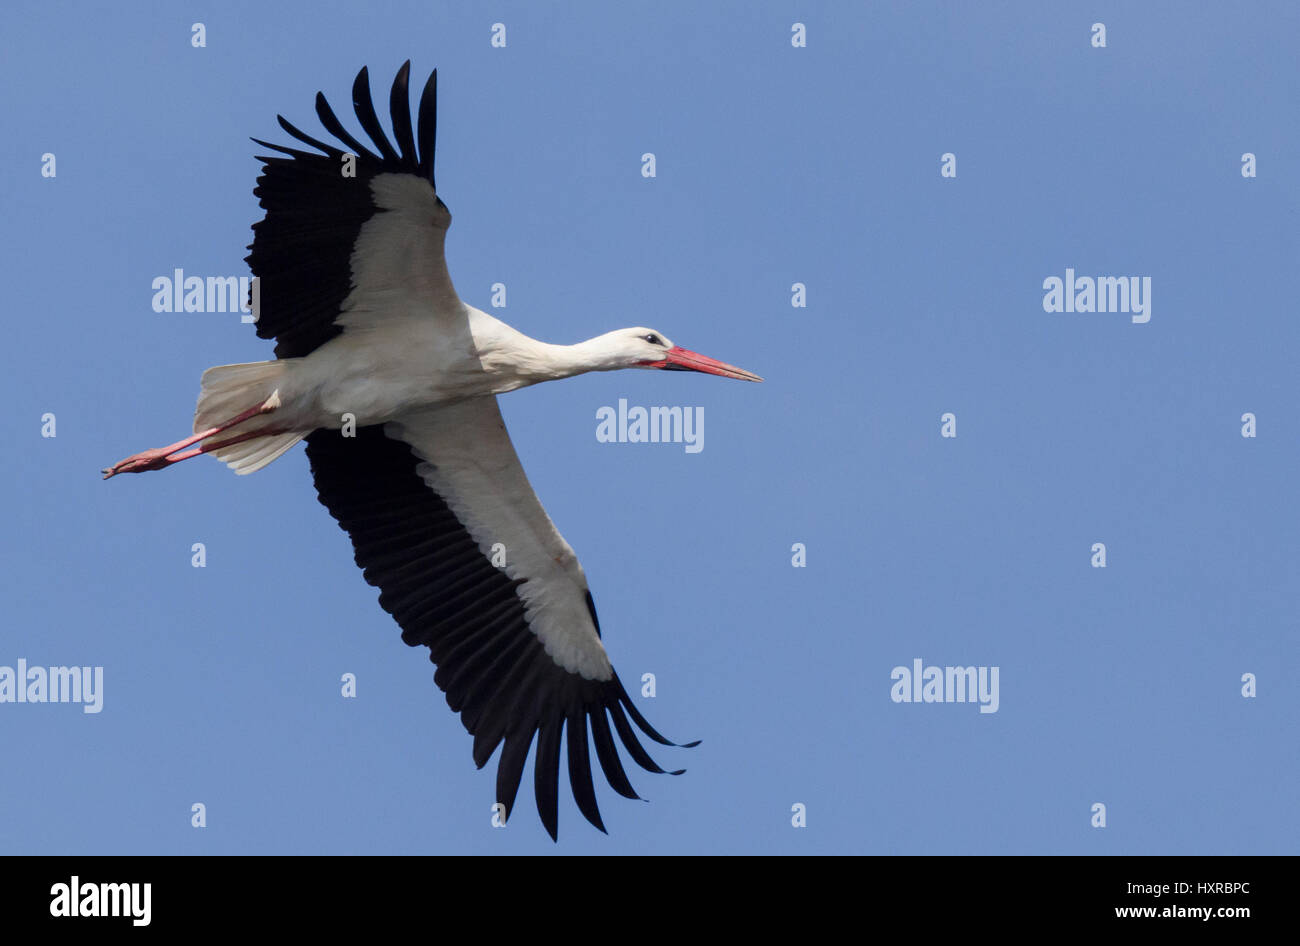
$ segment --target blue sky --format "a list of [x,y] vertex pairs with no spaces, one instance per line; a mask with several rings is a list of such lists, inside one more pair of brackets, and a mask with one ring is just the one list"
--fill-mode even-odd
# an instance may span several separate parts
[[[63,5],[22,2],[8,12],[1,59],[8,302],[4,404],[6,534],[0,566],[0,664],[103,666],[103,711],[58,704],[0,704],[0,851],[20,853],[1296,853],[1299,698],[1295,297],[1300,11],[1292,4],[655,4],[383,4]],[[272,357],[237,314],[153,312],[151,280],[173,272],[240,276],[256,208],[252,135],[282,142],[276,112],[314,134],[317,89],[344,115],[355,71],[368,64],[378,95],[408,57],[414,80],[439,67],[438,185],[454,216],[447,261],[463,299],[488,310],[492,283],[507,285],[508,307],[489,310],[537,338],[564,343],[640,323],[768,378],[759,386],[694,375],[620,371],[539,386],[501,398],[514,443],[543,502],[586,566],[613,662],[629,685],[654,672],[658,696],[638,703],[664,733],[702,746],[656,753],[681,778],[632,774],[648,805],[599,793],[609,838],[588,827],[564,790],[557,847],[534,816],[529,778],[510,826],[490,826],[495,764],[476,772],[469,738],[434,686],[426,650],[408,648],[354,565],[348,539],[317,502],[301,447],[249,478],[202,458],[164,473],[100,482],[99,467],[187,433],[203,368]],[[598,443],[596,410],[619,402],[704,408],[706,446]],[[999,667],[999,707],[891,701],[892,669],[924,664]],[[1044,312],[1044,279],[1077,275],[1151,277],[1151,315]],[[358,698],[340,697],[341,674],[357,675]],[[792,23],[807,24],[807,48],[791,47]],[[506,48],[489,45],[493,22],[506,24]],[[641,177],[642,153],[656,154],[657,177]],[[1092,23],[1106,24],[1106,48],[1090,45]],[[956,155],[956,178],[940,177],[942,154]],[[807,307],[791,307],[793,283],[807,285]],[[193,803],[206,805],[207,827],[190,827]],[[205,23],[206,48],[191,47],[192,23]],[[793,543],[806,544],[807,567],[791,567]],[[1256,154],[1257,178],[1241,176],[1244,152]]]

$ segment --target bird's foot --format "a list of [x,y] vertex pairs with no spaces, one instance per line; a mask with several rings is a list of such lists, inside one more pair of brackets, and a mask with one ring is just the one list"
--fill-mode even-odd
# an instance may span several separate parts
[[143,451],[122,460],[112,466],[102,470],[104,480],[122,473],[139,473],[162,469],[176,461],[170,458],[170,454],[173,450],[164,447]]
[[[278,409],[281,405],[278,389],[261,404],[245,411],[216,426],[196,433],[169,446],[143,451],[126,458],[113,466],[101,470],[105,480],[120,473],[138,473],[163,469],[177,462],[261,436],[283,433],[283,430],[260,429],[219,441],[211,440],[215,435],[259,415],[268,414]],[[203,441],[209,441],[201,446],[193,446]]]

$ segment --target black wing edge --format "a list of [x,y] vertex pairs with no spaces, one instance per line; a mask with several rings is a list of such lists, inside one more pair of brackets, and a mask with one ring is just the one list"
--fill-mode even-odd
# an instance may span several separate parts
[[[557,666],[527,625],[518,584],[487,559],[447,505],[417,474],[418,460],[407,443],[386,436],[381,425],[359,428],[351,439],[331,430],[318,430],[307,437],[307,452],[320,501],[349,535],[367,582],[380,588],[380,605],[396,619],[408,646],[428,645],[437,683],[473,738],[473,760],[482,769],[500,746],[495,798],[511,816],[529,752],[535,740],[534,787],[539,817],[553,840],[558,840],[558,805],[561,744],[567,745],[567,768],[575,803],[587,821],[604,833],[592,776],[590,744],[609,787],[624,798],[639,799],[621,762],[617,742],[643,770],[666,774],[639,742],[634,726],[659,745],[679,746],[659,734],[636,708],[616,673],[609,681],[586,680]],[[588,593],[587,602],[595,622],[595,604]]]
[[[361,227],[376,211],[367,182],[380,173],[411,173],[434,183],[434,144],[436,137],[436,70],[429,76],[418,109],[418,150],[411,119],[408,84],[410,60],[399,69],[390,90],[389,107],[396,147],[387,138],[374,108],[367,69],[362,67],[353,84],[353,109],[375,150],[366,147],[343,126],[321,92],[316,95],[316,111],[323,127],[348,150],[313,137],[277,115],[280,127],[300,143],[321,153],[278,145],[254,137],[253,142],[278,154],[256,156],[264,165],[254,191],[266,216],[253,226],[254,236],[246,261],[259,281],[257,336],[278,341],[274,353],[281,358],[305,356],[343,331],[334,321],[351,289],[350,258]],[[343,177],[341,160],[347,152],[356,155],[355,177]]]
[[[412,131],[409,95],[410,59],[398,69],[390,90],[389,110],[397,148],[390,143],[378,119],[370,89],[368,67],[362,67],[353,82],[352,101],[354,112],[378,153],[369,149],[345,129],[321,91],[316,94],[315,107],[320,123],[358,158],[358,168],[373,172],[400,172],[417,174],[434,183],[434,153],[437,113],[437,69],[433,70],[426,83],[419,102],[418,121],[419,149]],[[294,159],[327,157],[336,161],[346,152],[303,132],[281,116],[276,116],[280,126],[297,140],[323,153],[316,155],[252,138],[255,143],[287,155]],[[284,159],[273,157],[258,157],[263,161]]]

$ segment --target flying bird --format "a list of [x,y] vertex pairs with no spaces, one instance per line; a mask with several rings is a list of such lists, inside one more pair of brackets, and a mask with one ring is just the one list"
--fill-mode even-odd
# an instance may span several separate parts
[[[473,738],[472,759],[481,769],[500,746],[495,796],[509,818],[534,740],[534,789],[538,813],[551,838],[557,839],[560,747],[566,741],[568,777],[577,807],[589,822],[604,832],[593,783],[590,746],[612,790],[627,798],[638,798],[622,765],[614,733],[632,760],[650,772],[663,773],[641,744],[633,725],[654,742],[673,747],[639,712],[610,663],[583,569],[530,486],[504,425],[495,396],[530,385],[593,371],[633,368],[693,371],[755,382],[758,375],[676,346],[660,331],[643,327],[619,329],[573,345],[548,344],[529,337],[458,298],[443,253],[451,216],[435,185],[436,69],[423,88],[413,129],[408,93],[409,60],[397,73],[389,98],[394,143],[386,136],[373,105],[366,68],[357,75],[352,90],[354,111],[374,150],[351,135],[319,92],[314,105],[321,124],[342,146],[313,138],[277,115],[281,129],[312,151],[251,139],[268,150],[254,193],[264,211],[246,258],[257,282],[256,335],[275,340],[275,360],[210,368],[202,375],[192,437],[136,454],[102,471],[105,477],[158,470],[208,452],[242,475],[262,469],[303,439],[319,499],[351,538],[356,560],[410,646],[428,646],[437,684]],[[494,549],[504,549],[505,565],[493,564]]]

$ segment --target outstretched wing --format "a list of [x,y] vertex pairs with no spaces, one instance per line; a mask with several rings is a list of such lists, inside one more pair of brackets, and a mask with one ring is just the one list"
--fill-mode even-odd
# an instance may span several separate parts
[[309,435],[307,452],[321,501],[349,534],[367,581],[381,589],[380,604],[398,620],[406,644],[428,646],[437,670],[434,679],[473,737],[473,759],[482,768],[500,745],[496,798],[510,814],[530,747],[536,737],[534,781],[538,812],[551,837],[556,838],[560,745],[567,738],[568,775],[575,801],[587,820],[603,831],[593,783],[588,732],[605,779],[620,796],[638,798],[620,762],[613,731],[633,760],[650,772],[663,772],[640,744],[631,723],[659,744],[675,745],[656,732],[637,710],[612,667],[601,642],[594,604],[580,564],[541,506],[514,452],[494,396],[419,411],[382,426],[361,428],[353,439],[325,429]]
[[436,69],[426,83],[419,103],[418,147],[409,109],[409,60],[397,73],[390,95],[390,111],[396,147],[386,137],[372,103],[367,69],[361,69],[353,85],[353,108],[377,152],[370,150],[346,130],[319,91],[315,109],[323,127],[344,146],[339,147],[309,136],[278,115],[282,129],[319,153],[253,140],[281,156],[258,156],[265,163],[254,192],[267,214],[253,226],[254,240],[246,258],[257,280],[254,306],[259,337],[277,339],[275,352],[278,358],[303,357],[352,326],[387,318],[423,317],[442,312],[459,318],[462,308],[445,266],[444,239],[452,217],[433,187],[436,120]]

